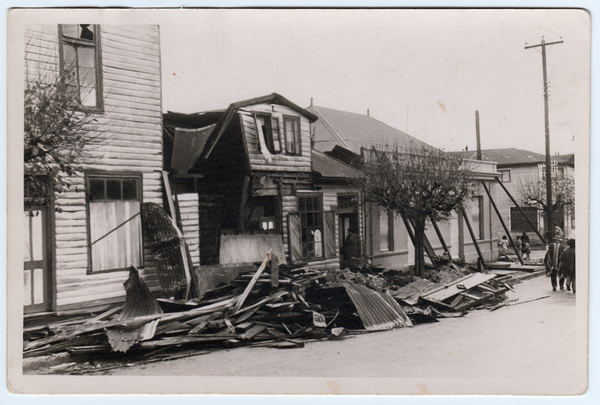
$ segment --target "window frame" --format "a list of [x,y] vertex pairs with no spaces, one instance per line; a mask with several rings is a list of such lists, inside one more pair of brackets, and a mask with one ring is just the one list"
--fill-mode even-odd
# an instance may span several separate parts
[[[511,170],[509,169],[501,169],[497,171],[501,174],[501,182],[504,183],[510,183],[511,181]],[[505,180],[505,174],[506,172],[508,176],[508,180]]]
[[86,228],[87,240],[86,244],[87,256],[87,274],[97,274],[120,271],[126,270],[128,266],[111,269],[93,270],[92,246],[91,233],[91,215],[90,204],[102,201],[133,201],[135,200],[117,200],[113,199],[95,200],[90,200],[90,180],[97,179],[121,179],[137,179],[137,189],[138,197],[135,201],[138,201],[140,205],[140,232],[139,236],[140,240],[140,261],[139,268],[145,268],[144,241],[144,236],[143,227],[141,223],[141,210],[143,202],[143,174],[138,172],[111,172],[89,171],[84,174],[86,209]]
[[[75,44],[81,46],[90,47],[94,49],[95,76],[96,84],[96,106],[84,106],[81,101],[81,91],[78,85],[77,96],[77,102],[76,109],[82,111],[99,113],[104,111],[103,82],[101,50],[100,26],[97,24],[89,24],[94,35],[94,41],[70,37],[64,35],[63,28],[66,25],[80,25],[78,24],[58,24],[59,44],[59,65],[61,76],[61,82],[62,90],[66,92],[66,83],[63,81],[66,75],[65,56],[65,50],[64,52],[65,43],[70,44]],[[76,74],[79,81],[79,69]]]
[[[254,116],[256,128],[256,133],[257,137],[260,137],[260,133],[262,132],[267,149],[270,154],[282,154],[284,149],[281,140],[282,139],[280,125],[278,117],[266,112],[254,112]],[[262,118],[265,122],[265,126],[268,131],[266,132],[261,128],[260,132],[257,124],[259,124],[258,118]],[[261,144],[259,138],[258,147],[260,152],[262,153]],[[275,131],[274,120],[277,124],[277,134]],[[279,150],[276,150],[275,145],[279,144]]]
[[[302,261],[319,260],[323,260],[326,258],[325,245],[325,231],[324,216],[323,195],[319,193],[306,194],[298,195],[298,212],[300,219],[301,245]],[[313,252],[316,251],[315,247],[316,243],[314,240],[311,242],[304,242],[304,231],[309,228],[304,226],[303,215],[308,213],[317,214],[320,216],[320,227],[315,227],[321,231],[321,255],[319,256],[315,255],[311,257],[307,254],[311,250],[308,250],[305,256],[305,245],[312,244],[313,246]],[[300,198],[315,198],[319,205],[318,210],[306,210],[306,202],[304,205],[305,210],[301,210]]]
[[485,231],[484,200],[483,196],[478,196],[476,195],[472,197],[472,202],[470,220],[472,223],[474,217],[473,208],[476,207],[478,208],[478,228],[477,240],[485,240]]
[[[379,210],[379,253],[393,252],[395,250],[394,245],[394,218],[393,214],[391,210],[385,210],[381,208]],[[387,237],[387,243],[388,247],[387,250],[383,250],[381,245],[382,239],[381,231],[382,217],[384,214],[386,217],[387,227],[388,232]]]
[[[301,117],[288,115],[283,115],[283,134],[285,146],[285,154],[291,156],[302,156],[302,140],[301,121]],[[293,138],[291,143],[294,147],[294,150],[292,152],[288,147],[289,142],[288,139],[288,134],[286,130],[286,123],[291,121],[292,125],[292,134]],[[294,129],[294,123],[297,123],[298,132],[296,133]]]

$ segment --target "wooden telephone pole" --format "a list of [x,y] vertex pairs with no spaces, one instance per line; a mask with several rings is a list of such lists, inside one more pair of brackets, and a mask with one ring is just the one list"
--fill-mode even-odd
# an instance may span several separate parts
[[548,103],[549,99],[546,62],[546,46],[550,45],[563,43],[564,41],[559,41],[546,43],[542,36],[541,44],[525,46],[526,49],[541,47],[543,70],[544,96],[545,116],[545,134],[546,164],[546,199],[547,203],[546,216],[546,230],[552,238],[554,234],[553,219],[552,194],[551,171],[550,148],[549,121],[549,108]]

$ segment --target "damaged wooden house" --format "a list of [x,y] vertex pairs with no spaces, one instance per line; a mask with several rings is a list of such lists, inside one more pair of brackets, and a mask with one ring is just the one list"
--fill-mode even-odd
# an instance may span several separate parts
[[162,126],[159,27],[155,25],[119,25],[65,24],[61,25],[30,25],[25,28],[26,81],[47,80],[51,83],[59,83],[76,99],[73,109],[90,114],[91,121],[87,127],[90,140],[94,140],[80,157],[80,170],[67,177],[70,187],[66,192],[50,196],[49,203],[42,206],[25,201],[24,309],[26,316],[95,308],[125,300],[123,284],[129,274],[127,267],[132,264],[138,267],[148,286],[155,291],[158,287],[157,275],[144,238],[139,212],[144,201],[163,205],[162,162]]
[[340,250],[350,224],[358,229],[362,220],[360,193],[353,188],[351,178],[363,175],[356,169],[312,148],[313,126],[318,117],[276,93],[231,104],[227,109],[190,114],[169,112],[164,115],[164,161],[171,180],[176,208],[191,251],[200,251],[195,265],[199,265],[198,278],[202,291],[229,280],[239,272],[254,268],[254,263],[262,260],[267,252],[272,250],[283,263],[304,264],[316,269],[339,268],[341,259]]

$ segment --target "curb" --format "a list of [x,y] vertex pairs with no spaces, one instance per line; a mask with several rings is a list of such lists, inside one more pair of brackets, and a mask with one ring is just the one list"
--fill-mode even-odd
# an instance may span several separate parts
[[545,270],[539,270],[539,271],[528,273],[518,276],[512,278],[512,280],[521,282],[527,280],[538,277],[542,275],[545,275]]
[[60,364],[68,363],[72,358],[71,354],[67,352],[63,352],[44,356],[24,358],[22,364],[23,373],[30,372],[38,369],[47,368]]

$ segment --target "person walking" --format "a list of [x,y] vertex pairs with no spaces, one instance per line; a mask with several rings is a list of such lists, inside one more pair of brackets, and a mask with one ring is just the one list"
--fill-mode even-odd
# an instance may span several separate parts
[[522,245],[521,236],[517,234],[516,239],[514,245],[515,252],[517,255],[521,255],[522,253]]
[[498,245],[500,249],[500,252],[499,257],[506,257],[509,244],[508,243],[507,236],[505,235],[503,235],[501,240],[499,241]]
[[550,277],[553,291],[556,291],[557,283],[557,278],[559,278],[558,283],[560,290],[564,290],[564,286],[565,278],[561,273],[559,276],[558,271],[559,259],[565,248],[558,239],[553,239],[552,243],[548,244],[546,252],[544,259],[544,263],[546,270],[546,277]]
[[565,278],[566,282],[566,287],[567,291],[570,291],[571,287],[574,294],[576,291],[576,276],[575,278],[576,270],[575,247],[575,240],[570,238],[567,242],[568,248],[562,252],[559,258],[559,263],[558,270],[559,274]]

